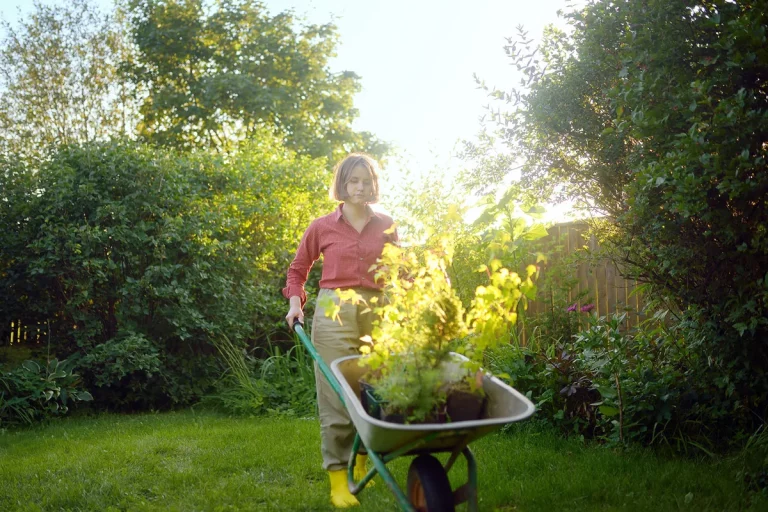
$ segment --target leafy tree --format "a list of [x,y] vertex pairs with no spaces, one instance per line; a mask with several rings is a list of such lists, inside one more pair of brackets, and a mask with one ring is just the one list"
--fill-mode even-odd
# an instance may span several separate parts
[[360,90],[359,77],[352,72],[331,73],[327,62],[334,54],[337,38],[334,25],[309,25],[295,32],[296,21],[289,11],[271,17],[262,3],[249,0],[221,0],[208,10],[203,0],[132,0],[128,6],[137,56],[126,68],[130,80],[146,94],[141,109],[140,135],[146,140],[163,145],[181,148],[203,147],[227,150],[238,141],[248,139],[265,126],[272,129],[283,138],[287,146],[301,154],[337,158],[351,150],[366,150],[381,154],[385,147],[368,134],[352,131],[351,124],[357,113],[353,106],[353,95]]
[[633,1],[593,0],[566,16],[574,30],[570,35],[549,28],[539,50],[525,36],[507,47],[513,62],[524,74],[522,90],[489,92],[512,106],[494,111],[504,142],[524,158],[520,183],[532,196],[580,198],[611,219],[602,235],[627,274],[652,284],[656,292],[673,299],[684,316],[689,346],[701,354],[698,375],[715,388],[724,412],[765,407],[768,361],[768,231],[766,144],[768,137],[768,51],[766,47],[768,1],[735,2],[711,0],[669,2],[661,0]]
[[108,143],[65,147],[34,169],[8,162],[0,170],[0,188],[9,201],[0,201],[0,286],[5,296],[0,305],[0,326],[22,318],[24,325],[47,322],[53,351],[58,357],[81,358],[83,376],[97,401],[106,406],[154,407],[194,400],[221,374],[211,340],[218,336],[255,342],[271,335],[282,318],[284,305],[280,291],[292,253],[308,220],[327,210],[325,161],[299,157],[282,147],[271,135],[261,133],[258,142],[226,159],[205,154],[187,155],[123,143]]
[[127,135],[133,131],[136,109],[131,98],[130,86],[119,77],[118,66],[129,50],[119,27],[119,17],[101,12],[88,0],[74,0],[65,6],[49,6],[36,1],[33,12],[16,26],[7,21],[0,22],[4,33],[0,51],[0,150],[15,157],[38,154],[45,147],[55,143],[64,144],[102,140],[114,135]]

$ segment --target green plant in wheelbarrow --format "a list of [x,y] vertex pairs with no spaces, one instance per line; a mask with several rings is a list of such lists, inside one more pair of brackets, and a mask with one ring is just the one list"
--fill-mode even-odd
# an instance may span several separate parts
[[[536,266],[529,265],[525,279],[503,267],[497,259],[478,270],[488,274],[488,284],[476,288],[470,309],[466,311],[451,284],[447,271],[451,263],[452,251],[447,241],[441,240],[431,248],[416,250],[386,245],[379,261],[377,276],[384,282],[384,300],[369,305],[376,314],[372,335],[361,349],[360,365],[368,369],[361,382],[361,400],[370,415],[387,421],[403,423],[435,423],[478,419],[482,413],[484,399],[480,369],[484,350],[509,341],[517,316],[517,308],[535,294]],[[337,290],[340,301],[357,303],[363,300],[354,290]],[[339,310],[330,299],[323,305],[327,315],[334,317]],[[456,359],[455,352],[464,356],[459,372],[448,370]]]

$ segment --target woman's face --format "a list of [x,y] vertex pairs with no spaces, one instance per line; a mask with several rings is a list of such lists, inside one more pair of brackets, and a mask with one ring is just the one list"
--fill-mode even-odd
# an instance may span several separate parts
[[373,185],[372,178],[368,169],[362,166],[356,166],[351,172],[348,180],[345,185],[345,190],[348,196],[345,202],[356,204],[365,204],[371,200],[373,189]]

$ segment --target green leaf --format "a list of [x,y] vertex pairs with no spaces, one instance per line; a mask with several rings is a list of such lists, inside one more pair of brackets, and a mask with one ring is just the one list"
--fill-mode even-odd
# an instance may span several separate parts
[[602,415],[609,417],[611,417],[615,416],[619,414],[619,410],[617,408],[605,405],[601,405],[598,409]]
[[481,226],[489,223],[495,220],[497,213],[496,211],[486,210],[474,221],[473,226]]
[[532,225],[528,228],[522,233],[522,239],[531,241],[536,240],[546,237],[549,234],[545,225],[536,223]]
[[27,360],[22,363],[22,366],[30,372],[39,373],[41,368],[39,364],[36,362],[31,360]]

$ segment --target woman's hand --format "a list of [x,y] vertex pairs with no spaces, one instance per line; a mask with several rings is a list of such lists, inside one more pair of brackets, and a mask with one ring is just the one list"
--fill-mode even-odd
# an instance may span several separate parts
[[298,319],[299,322],[304,323],[304,314],[301,306],[301,302],[300,297],[296,296],[292,296],[289,300],[290,300],[290,308],[285,318],[287,322],[291,329],[293,329],[294,322]]

